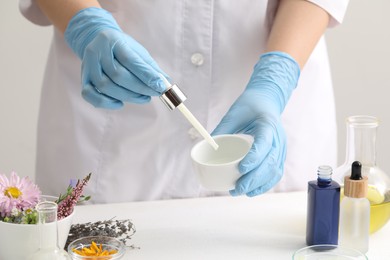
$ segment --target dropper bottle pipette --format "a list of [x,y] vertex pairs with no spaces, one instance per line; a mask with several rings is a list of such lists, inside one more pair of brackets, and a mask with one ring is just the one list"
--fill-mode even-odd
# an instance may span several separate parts
[[187,108],[183,103],[186,99],[186,97],[182,91],[178,87],[176,84],[170,84],[168,80],[164,76],[160,74],[160,76],[164,83],[167,89],[160,97],[164,104],[171,110],[177,107],[179,110],[208,143],[216,150],[218,149],[218,145],[215,141],[210,135],[207,131],[195,117]]

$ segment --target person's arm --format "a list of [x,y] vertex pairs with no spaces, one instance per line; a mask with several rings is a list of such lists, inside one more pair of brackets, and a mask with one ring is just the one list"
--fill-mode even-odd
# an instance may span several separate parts
[[266,50],[266,52],[275,51],[281,51],[289,54],[297,61],[302,69],[313,50],[318,41],[325,31],[328,25],[330,17],[326,11],[320,7],[306,0],[280,0],[273,26],[272,27]]
[[297,85],[300,74],[300,70],[304,65],[327,27],[330,19],[328,13],[319,7],[307,1],[301,0],[280,0],[265,52],[261,56],[255,67],[248,84],[243,92],[234,103],[213,132],[212,135],[238,133],[251,135],[255,138],[249,153],[240,161],[239,170],[242,175],[236,183],[235,189],[229,192],[234,196],[245,194],[249,196],[254,196],[264,193],[276,185],[283,176],[287,142],[285,132],[281,120],[281,115],[292,93]]
[[91,7],[101,7],[97,0],[65,0],[36,0],[36,2],[42,11],[58,30],[64,33],[69,22],[74,15],[79,11],[86,8]]
[[36,0],[39,7],[56,28],[64,34],[64,38],[68,45],[82,61],[81,75],[82,85],[81,93],[84,99],[96,107],[111,109],[119,109],[126,103],[144,104],[150,101],[152,96],[158,96],[166,90],[161,78],[161,74],[169,78],[159,67],[145,48],[129,35],[123,32],[113,16],[107,11],[101,8],[97,0]]

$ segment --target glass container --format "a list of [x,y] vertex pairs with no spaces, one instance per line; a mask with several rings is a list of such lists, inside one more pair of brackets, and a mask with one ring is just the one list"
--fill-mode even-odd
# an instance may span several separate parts
[[[126,252],[126,248],[124,243],[113,237],[103,236],[90,236],[88,237],[82,237],[71,242],[68,247],[68,252],[70,256],[71,256],[73,260],[117,260],[122,259]],[[84,256],[79,254],[74,250],[83,251],[83,248],[87,248],[90,249],[93,242],[103,251],[112,252],[108,255],[92,256]]]
[[319,245],[311,246],[299,249],[293,254],[292,259],[295,260],[336,260],[334,259],[341,260],[366,260],[368,259],[366,255],[356,250],[335,245],[328,245]]
[[309,181],[308,183],[307,206],[306,241],[307,245],[326,244],[338,244],[339,222],[340,192],[340,185],[336,182],[332,180],[332,168],[326,165],[318,166],[317,176],[318,174],[317,180]]
[[57,214],[58,207],[56,203],[51,201],[43,201],[37,204],[36,209],[38,213],[38,218],[39,238],[40,244],[39,249],[28,258],[30,260],[71,260],[71,259],[67,252],[59,247],[58,240]]
[[342,187],[341,194],[344,194],[343,189],[344,177],[351,175],[351,166],[354,161],[358,161],[362,163],[362,175],[368,177],[368,192],[367,197],[370,202],[370,233],[374,233],[386,224],[390,217],[390,177],[381,169],[376,165],[376,146],[377,130],[379,125],[379,121],[376,117],[360,115],[348,117],[346,121],[347,132],[346,147],[346,157],[344,163],[334,171],[334,178]]

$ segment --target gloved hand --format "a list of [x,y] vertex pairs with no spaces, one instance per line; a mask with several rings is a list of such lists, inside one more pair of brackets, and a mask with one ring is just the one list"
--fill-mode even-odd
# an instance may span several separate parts
[[296,87],[300,72],[299,66],[295,60],[286,53],[278,52],[271,52],[261,55],[260,59],[256,65],[247,87],[234,103],[211,135],[240,133],[254,136],[254,142],[249,152],[242,160],[239,165],[239,170],[242,175],[236,183],[235,189],[230,191],[230,194],[234,196],[245,194],[248,196],[255,196],[265,192],[272,188],[282,177],[284,169],[284,163],[286,155],[286,138],[284,130],[282,126],[280,116],[292,92]]
[[122,32],[112,15],[103,9],[93,7],[84,9],[78,12],[70,21],[65,32],[65,38],[68,44],[72,49],[82,60],[82,94],[83,98],[96,107],[115,109],[122,107],[124,102],[139,103],[144,103],[149,102],[152,96],[158,96],[165,91],[165,86],[160,78],[159,73],[167,76],[158,66],[144,47],[128,35]]

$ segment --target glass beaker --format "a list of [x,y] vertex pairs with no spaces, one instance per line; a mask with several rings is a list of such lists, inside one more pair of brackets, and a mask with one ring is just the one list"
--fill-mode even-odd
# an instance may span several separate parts
[[[344,176],[349,176],[351,172],[351,166],[354,161],[360,161],[362,164],[362,174],[368,177],[368,193],[367,197],[371,204],[370,211],[370,233],[373,233],[378,230],[386,224],[390,217],[390,177],[376,165],[376,143],[377,129],[379,125],[379,121],[376,117],[360,115],[348,117],[346,121],[347,130],[346,151],[346,158],[344,163],[335,170],[334,179],[343,187],[344,183]],[[341,193],[343,197],[343,188],[342,188]]]
[[57,212],[58,207],[56,203],[51,201],[41,201],[36,207],[38,214],[38,218],[39,238],[40,244],[39,249],[28,258],[30,260],[71,260],[71,259],[67,252],[59,247],[58,242]]

